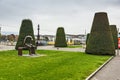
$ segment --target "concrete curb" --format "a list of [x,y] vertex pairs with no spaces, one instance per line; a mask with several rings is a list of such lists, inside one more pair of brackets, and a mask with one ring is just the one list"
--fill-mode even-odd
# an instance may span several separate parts
[[98,72],[108,63],[115,57],[113,56],[111,57],[102,65],[97,69],[89,76],[84,80],[89,80]]

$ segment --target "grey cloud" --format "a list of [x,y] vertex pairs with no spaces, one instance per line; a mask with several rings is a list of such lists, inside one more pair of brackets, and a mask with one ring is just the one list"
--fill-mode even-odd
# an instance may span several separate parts
[[38,14],[51,15],[69,15],[81,12],[81,13],[86,10],[98,10],[107,8],[111,5],[117,4],[120,1],[118,0],[113,0],[115,1],[111,0],[0,0],[0,8],[1,12],[0,14],[1,18],[4,17],[2,18],[8,17],[6,18],[12,17],[27,16],[25,15],[30,16],[34,14]]
[[71,10],[74,6],[71,4],[74,4],[70,1],[68,2],[61,0],[62,1],[58,0],[60,1],[54,0],[42,0],[44,1],[40,0],[35,0],[37,1],[29,0],[18,0],[20,1],[15,0],[9,1],[11,0],[2,0],[4,1],[0,1],[0,9],[1,11],[0,16],[2,17],[6,16],[7,17],[11,17],[22,16],[26,15],[39,14],[60,14],[64,13],[65,14],[67,12],[72,13]]
[[[54,26],[54,22],[56,22],[56,25],[62,23],[60,24],[65,24],[67,27],[67,24],[71,23],[71,25],[76,25],[80,26],[80,25],[84,26],[88,26],[86,23],[91,24],[89,23],[91,19],[96,11],[101,11],[108,10],[112,11],[113,8],[114,10],[114,7],[119,6],[120,1],[118,0],[0,0],[0,8],[1,12],[0,13],[0,22],[2,25],[2,21],[3,22],[7,24],[8,23],[12,23],[10,22],[17,24],[18,20],[19,20],[23,19],[21,18],[32,17],[33,19],[34,15],[39,15],[40,20],[42,21],[43,19],[43,24],[44,22],[45,26],[50,26],[45,24],[52,24],[50,25]],[[86,19],[87,19],[88,22],[86,22],[85,18]],[[44,17],[47,16],[48,18]],[[37,17],[39,17],[38,16],[34,16]],[[38,22],[37,20],[36,23]],[[83,24],[78,24],[81,23]],[[87,18],[86,16],[87,14]],[[74,21],[75,19],[76,21]],[[77,21],[77,23],[75,22]],[[85,22],[85,24],[83,23]],[[90,26],[92,25],[88,25]],[[112,6],[112,9],[111,8]]]

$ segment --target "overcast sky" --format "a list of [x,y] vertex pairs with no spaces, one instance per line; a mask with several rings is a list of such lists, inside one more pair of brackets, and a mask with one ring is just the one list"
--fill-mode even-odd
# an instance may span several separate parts
[[56,34],[56,31],[58,27],[64,27],[66,33],[69,34],[84,34],[86,29],[87,34],[89,32],[90,32],[93,20],[94,14],[97,12],[106,12],[108,13],[109,23],[117,25],[118,28],[120,28],[120,0],[0,0],[0,27],[2,27],[2,32],[10,32],[19,33],[20,26],[23,19],[31,19],[33,23],[34,31],[35,34],[37,34],[37,25],[40,24],[40,33],[43,34]]

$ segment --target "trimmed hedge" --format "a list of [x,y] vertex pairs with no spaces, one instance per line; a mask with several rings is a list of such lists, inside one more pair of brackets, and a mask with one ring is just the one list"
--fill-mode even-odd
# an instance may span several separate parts
[[[35,45],[35,39],[34,34],[32,21],[28,19],[24,19],[22,22],[19,33],[19,35],[17,43],[15,47],[16,51],[18,48],[19,47],[24,47],[24,41],[25,37],[29,35],[32,36],[33,39],[32,44]],[[27,41],[26,40],[26,42],[27,42]]]
[[118,47],[118,32],[116,26],[117,25],[110,25],[111,30],[114,42],[115,48],[116,50]]
[[114,55],[115,53],[115,48],[112,35],[109,24],[108,19],[107,13],[103,12],[98,12],[100,13],[95,13],[95,14],[92,26],[90,35],[88,40],[87,43],[85,52],[91,54],[107,55]]
[[67,47],[67,43],[65,35],[65,32],[63,27],[59,27],[57,30],[56,36],[55,45],[53,46],[58,47]]
[[87,36],[86,41],[86,45],[88,40],[88,39],[90,35],[90,33],[88,33]]

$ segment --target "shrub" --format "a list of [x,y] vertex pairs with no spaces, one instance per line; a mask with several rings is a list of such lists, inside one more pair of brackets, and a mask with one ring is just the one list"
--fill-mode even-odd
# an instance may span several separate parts
[[88,33],[87,36],[86,41],[86,45],[88,40],[88,39],[90,35],[90,33]]
[[22,22],[19,33],[19,35],[17,43],[15,49],[18,49],[18,47],[24,47],[24,41],[25,37],[29,35],[32,36],[33,39],[32,44],[35,45],[35,40],[33,28],[32,21],[28,19],[24,19]]
[[95,14],[91,30],[89,38],[87,42],[86,48],[85,52],[91,54],[98,54],[103,55],[101,54],[105,55],[107,54],[108,55],[113,55],[115,54],[115,50],[112,34],[110,28],[108,19],[107,15],[108,14],[104,12],[100,12]]
[[67,47],[67,44],[65,35],[64,28],[63,27],[59,27],[57,30],[56,36],[55,45],[53,46],[58,47]]
[[116,25],[110,25],[111,30],[114,42],[115,48],[116,50],[118,47],[118,34],[117,30]]

